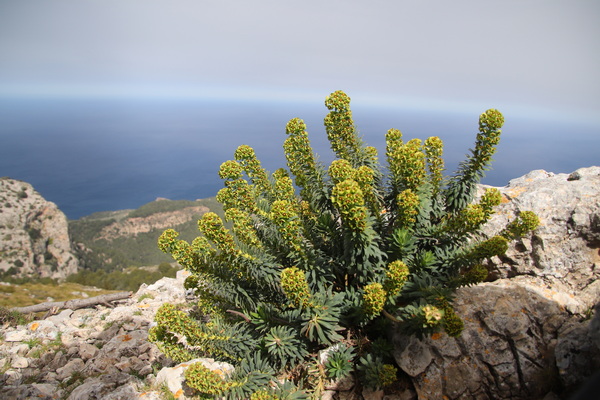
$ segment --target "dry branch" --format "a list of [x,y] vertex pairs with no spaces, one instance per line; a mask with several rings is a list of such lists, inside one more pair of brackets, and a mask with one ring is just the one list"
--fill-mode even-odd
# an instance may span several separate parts
[[132,292],[120,292],[116,293],[112,293],[83,299],[75,299],[59,302],[47,302],[25,307],[17,307],[11,309],[24,314],[41,312],[51,310],[69,309],[73,310],[90,307],[100,304],[106,304],[110,302],[128,298],[132,296]]

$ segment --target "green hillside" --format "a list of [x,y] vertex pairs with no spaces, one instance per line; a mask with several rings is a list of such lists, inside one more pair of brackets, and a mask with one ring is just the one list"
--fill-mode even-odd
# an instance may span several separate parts
[[[94,271],[102,270],[106,271],[121,270],[129,267],[155,265],[166,262],[172,262],[171,257],[161,252],[157,247],[157,238],[165,228],[161,227],[145,232],[130,234],[108,236],[102,231],[108,229],[123,229],[141,224],[150,219],[166,218],[171,213],[183,212],[187,215],[193,214],[192,218],[187,222],[174,226],[181,234],[180,238],[191,241],[198,235],[197,221],[203,213],[209,210],[222,215],[222,207],[214,197],[195,201],[183,200],[170,200],[162,199],[146,204],[135,210],[124,210],[95,213],[77,220],[69,221],[69,230],[72,242],[76,244],[78,254],[84,269]],[[201,207],[207,207],[201,212],[194,214],[194,208]]]

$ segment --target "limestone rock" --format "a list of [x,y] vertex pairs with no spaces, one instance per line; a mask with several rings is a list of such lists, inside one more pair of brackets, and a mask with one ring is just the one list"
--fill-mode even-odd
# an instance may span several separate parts
[[581,168],[571,174],[554,174],[541,170],[533,171],[520,178],[514,179],[505,187],[498,188],[503,195],[503,203],[497,208],[497,212],[483,229],[487,237],[497,233],[520,212],[528,210],[536,213],[540,219],[540,226],[530,235],[511,244],[505,256],[493,259],[491,279],[510,278],[518,280],[524,285],[537,290],[539,294],[562,304],[572,313],[584,313],[594,306],[600,297],[600,221],[600,167]]
[[130,382],[132,378],[131,376],[123,373],[112,373],[101,375],[97,377],[88,378],[84,383],[73,390],[67,400],[77,400],[81,399],[98,400],[122,400],[136,398],[137,396],[136,390],[132,387]]
[[519,399],[540,398],[557,389],[572,390],[600,366],[600,350],[590,345],[587,323],[576,321],[558,304],[525,287],[505,281],[463,288],[458,291],[454,306],[457,313],[464,320],[465,328],[460,338],[453,338],[443,334],[436,334],[423,340],[394,333],[395,358],[400,368],[410,376],[420,398],[483,399]]
[[8,273],[12,276],[48,277],[62,280],[71,274],[76,273],[79,266],[79,262],[72,248],[69,237],[67,219],[55,204],[46,200],[27,183],[6,178],[0,178],[0,272]]

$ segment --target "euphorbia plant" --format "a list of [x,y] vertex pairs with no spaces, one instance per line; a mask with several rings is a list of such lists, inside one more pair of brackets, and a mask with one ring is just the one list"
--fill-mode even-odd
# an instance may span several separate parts
[[[279,169],[270,175],[262,166],[251,147],[242,144],[234,153],[234,159],[223,163],[218,171],[225,184],[216,197],[223,204],[225,221],[212,211],[203,215],[198,224],[201,235],[190,243],[177,239],[178,233],[169,228],[159,237],[159,247],[192,273],[185,286],[196,291],[198,302],[187,312],[165,304],[156,315],[157,326],[152,328],[150,336],[170,358],[182,361],[205,355],[236,365],[235,376],[223,377],[197,366],[189,372],[189,384],[206,395],[222,394],[234,398],[269,398],[302,396],[288,387],[275,389],[273,376],[286,375],[310,391],[318,387],[318,378],[338,378],[352,370],[356,349],[356,366],[365,386],[379,387],[393,381],[394,370],[382,333],[390,324],[411,334],[426,335],[440,331],[456,337],[464,327],[452,306],[453,293],[460,286],[475,284],[488,277],[483,260],[505,252],[509,241],[537,227],[537,216],[524,212],[494,237],[483,239],[477,234],[502,199],[498,189],[489,189],[475,202],[476,185],[488,167],[498,142],[504,119],[501,113],[493,109],[481,114],[475,146],[453,176],[444,178],[443,142],[437,137],[404,141],[400,130],[390,129],[386,136],[385,169],[380,165],[376,148],[366,146],[357,134],[349,106],[350,98],[339,90],[324,101],[330,111],[325,120],[326,131],[336,158],[328,167],[318,162],[312,150],[304,122],[296,117],[287,123],[284,149],[288,169]],[[311,367],[319,350],[332,346],[332,359],[321,369]]]

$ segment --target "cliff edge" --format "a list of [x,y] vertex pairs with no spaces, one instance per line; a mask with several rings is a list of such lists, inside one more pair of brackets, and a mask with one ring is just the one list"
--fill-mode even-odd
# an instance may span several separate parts
[[64,213],[58,209],[55,204],[44,199],[30,184],[20,181],[7,178],[0,178],[0,273],[14,277],[31,277],[40,278],[47,277],[62,280],[71,274],[76,273],[79,267],[79,262],[72,248],[69,237],[67,219]]

